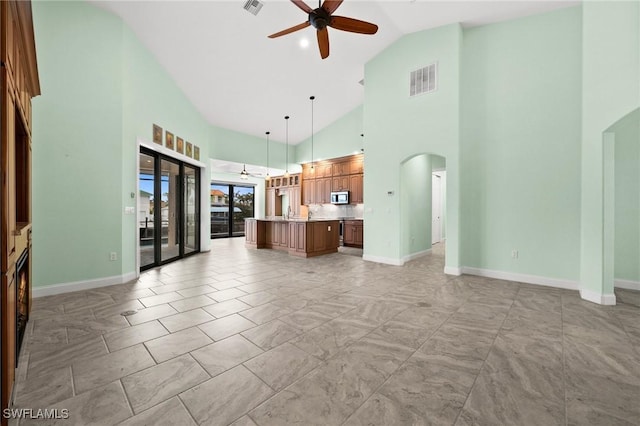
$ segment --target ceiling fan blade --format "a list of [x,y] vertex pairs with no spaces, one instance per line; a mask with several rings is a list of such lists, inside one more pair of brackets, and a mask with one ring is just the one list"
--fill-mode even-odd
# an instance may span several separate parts
[[274,38],[278,37],[297,31],[305,28],[311,25],[308,21],[290,28],[284,30],[273,34],[268,36],[268,38]]
[[329,56],[329,42],[328,31],[326,27],[317,31],[317,37],[320,54],[323,60]]
[[330,14],[332,14],[343,2],[343,0],[325,0],[321,6],[324,10]]
[[367,22],[351,18],[339,16],[333,16],[329,25],[333,28],[344,31],[356,33],[367,34],[374,34],[378,31],[378,26],[374,24]]
[[291,2],[295,4],[297,6],[302,10],[307,13],[311,13],[313,10],[312,8],[307,5],[304,1],[300,0],[291,0]]

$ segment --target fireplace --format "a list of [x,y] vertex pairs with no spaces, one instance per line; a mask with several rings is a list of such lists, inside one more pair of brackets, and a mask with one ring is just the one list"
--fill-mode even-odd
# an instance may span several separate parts
[[28,318],[29,282],[29,250],[25,250],[18,260],[16,270],[16,366],[20,354],[20,350],[26,328]]

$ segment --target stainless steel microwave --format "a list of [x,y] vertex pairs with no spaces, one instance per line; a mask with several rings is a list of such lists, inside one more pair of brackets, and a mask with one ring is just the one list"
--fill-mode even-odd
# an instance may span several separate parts
[[347,191],[342,191],[340,192],[331,192],[331,203],[334,204],[349,204],[349,192]]

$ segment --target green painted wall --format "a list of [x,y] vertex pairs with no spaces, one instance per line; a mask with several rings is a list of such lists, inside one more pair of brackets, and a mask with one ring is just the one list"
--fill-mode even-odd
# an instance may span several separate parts
[[[366,237],[364,250],[365,258],[398,261],[402,256],[402,233],[398,231],[404,228],[399,194],[401,175],[401,163],[417,154],[432,153],[446,157],[448,178],[447,265],[454,268],[460,266],[458,254],[459,146],[459,89],[462,31],[458,24],[410,34],[402,38],[366,64],[365,73],[364,133],[365,137],[365,176],[364,189],[365,207],[364,220]],[[438,62],[439,84],[438,89],[432,93],[409,97],[409,79],[410,71]],[[388,191],[394,191],[394,196],[386,195]]]
[[626,280],[640,282],[640,109],[637,109],[617,123],[610,129],[615,135],[615,249],[614,253],[615,269],[615,279]]
[[[313,161],[321,160],[340,157],[358,153],[364,145],[363,135],[363,106],[360,105],[342,117],[323,129],[315,132],[314,137]],[[311,143],[309,138],[296,146],[296,162],[301,164],[312,161],[311,154]],[[318,98],[314,107],[317,111],[320,106]]]
[[[205,162],[209,155],[209,139],[210,125],[199,113],[156,60],[127,26],[123,25],[122,62],[123,90],[118,96],[122,98],[123,110],[122,120],[123,130],[121,139],[122,147],[122,203],[120,211],[124,211],[125,206],[136,205],[136,200],[132,200],[130,193],[136,191],[137,185],[136,167],[137,161],[137,138],[141,137],[148,142],[152,141],[152,127],[155,122],[166,130],[200,147],[200,158]],[[122,239],[121,257],[122,261],[122,274],[135,270],[137,228],[136,215],[121,215],[122,219],[121,235]],[[202,238],[201,249],[209,249],[208,239]],[[209,200],[205,195],[204,200]]]
[[605,231],[603,185],[604,174],[603,165],[603,132],[623,117],[640,106],[640,2],[611,2],[584,2],[582,6],[582,138],[581,163],[582,169],[580,278],[581,288],[596,295],[613,294],[613,275],[605,276],[605,270],[614,270],[603,259],[612,262],[614,257],[604,253],[604,237]]
[[[579,276],[580,214],[580,133],[581,14],[578,7],[466,30],[464,35],[462,78],[462,181],[461,202],[462,208],[463,262],[464,266],[578,281]],[[511,250],[519,250],[518,260],[511,257]]]
[[412,254],[422,252],[431,248],[432,231],[431,227],[432,223],[432,159],[430,155],[421,154],[413,157],[401,164],[400,177],[400,189],[399,193],[401,209],[400,214],[401,254],[403,258]]
[[33,226],[34,286],[78,281],[121,274],[121,261],[109,262],[109,253],[122,251],[122,216],[123,156],[122,135],[123,127],[122,25],[120,20],[85,3],[33,2],[33,13],[42,95],[33,100]]

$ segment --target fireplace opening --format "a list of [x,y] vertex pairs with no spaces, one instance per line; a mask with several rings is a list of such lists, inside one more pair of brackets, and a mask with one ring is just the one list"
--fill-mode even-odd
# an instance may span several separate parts
[[16,366],[20,354],[20,350],[25,332],[28,318],[29,280],[29,264],[28,260],[29,250],[25,250],[25,251],[18,260],[16,271]]

